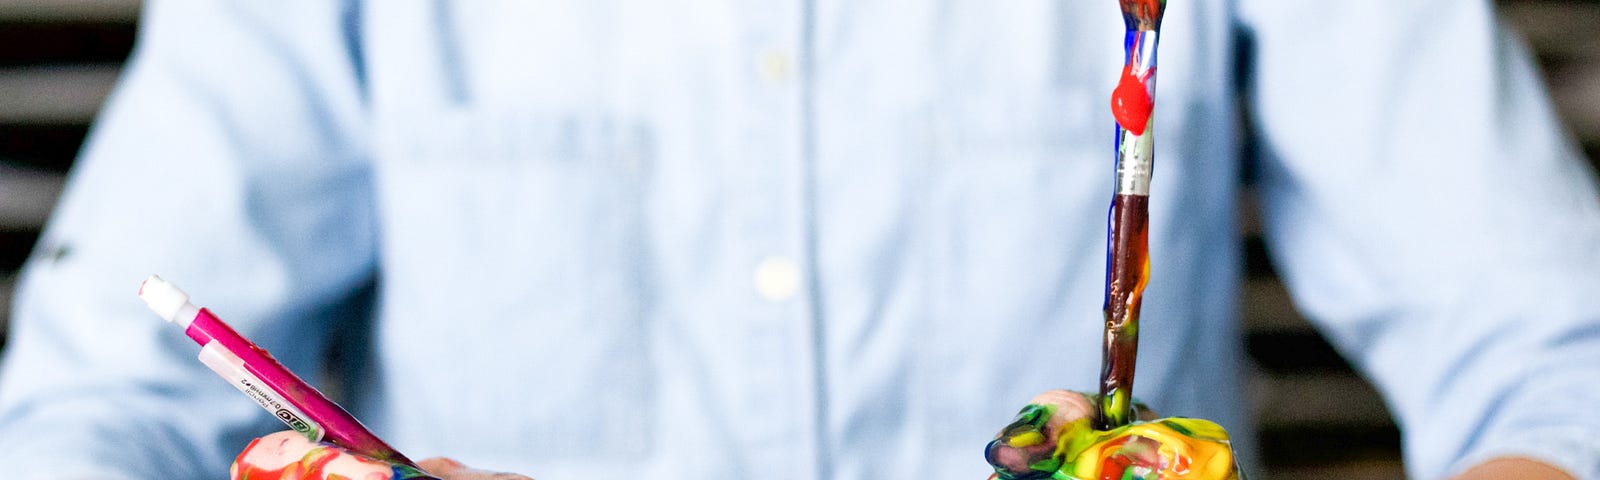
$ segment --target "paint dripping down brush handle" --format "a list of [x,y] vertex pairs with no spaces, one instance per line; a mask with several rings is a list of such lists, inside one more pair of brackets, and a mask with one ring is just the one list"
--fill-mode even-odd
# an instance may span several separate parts
[[1127,28],[1124,45],[1126,61],[1111,99],[1111,109],[1116,122],[1115,150],[1116,154],[1115,173],[1116,188],[1108,216],[1107,271],[1104,311],[1103,359],[1095,428],[1108,431],[1132,422],[1132,389],[1135,371],[1142,295],[1149,279],[1150,263],[1148,254],[1149,196],[1154,157],[1152,119],[1159,28],[1166,4],[1166,0],[1119,0]]
[[[1037,396],[985,449],[985,459],[996,470],[992,480],[1084,479],[1209,480],[1240,480],[1228,433],[1218,424],[1201,419],[1177,417],[1137,422],[1132,393],[1142,297],[1150,275],[1149,240],[1149,200],[1153,155],[1152,114],[1158,32],[1166,2],[1162,0],[1119,0],[1128,27],[1125,42],[1126,62],[1110,102],[1116,123],[1115,154],[1115,191],[1108,216],[1106,292],[1104,314],[1103,362],[1099,395],[1093,397],[1070,393]],[[1086,406],[1095,411],[1089,415],[1078,415]],[[1095,405],[1076,404],[1073,399]]]

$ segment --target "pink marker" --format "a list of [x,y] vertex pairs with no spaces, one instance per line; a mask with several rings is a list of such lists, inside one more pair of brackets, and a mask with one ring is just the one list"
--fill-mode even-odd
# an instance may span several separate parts
[[139,296],[154,311],[168,321],[185,328],[188,336],[201,346],[199,360],[294,430],[303,434],[313,442],[325,441],[355,453],[415,470],[411,472],[397,472],[396,478],[429,478],[413,462],[372,433],[351,415],[278,362],[266,351],[242,336],[208,310],[190,303],[188,294],[153,274],[140,287]]

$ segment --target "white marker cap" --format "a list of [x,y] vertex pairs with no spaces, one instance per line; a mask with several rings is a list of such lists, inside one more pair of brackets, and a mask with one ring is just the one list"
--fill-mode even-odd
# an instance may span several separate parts
[[189,298],[187,294],[172,284],[153,274],[142,283],[138,294],[148,307],[167,321],[183,324],[187,324],[190,319],[179,319],[179,314],[189,302]]

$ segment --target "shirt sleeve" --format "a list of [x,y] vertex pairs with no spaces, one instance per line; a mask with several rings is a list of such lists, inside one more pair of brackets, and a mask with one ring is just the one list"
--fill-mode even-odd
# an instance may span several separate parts
[[361,138],[362,125],[359,48],[350,32],[360,13],[338,2],[227,2],[174,0],[148,2],[135,55],[94,129],[57,208],[19,282],[10,341],[0,372],[0,462],[10,478],[51,479],[87,478],[226,479],[228,464],[249,439],[283,427],[195,360],[198,349],[183,333],[148,311],[135,294],[143,278],[155,272],[187,290],[196,304],[208,307],[314,383],[331,330],[343,326],[339,310],[374,280],[376,248],[370,179]]
[[1497,22],[1493,8],[1481,1],[1413,1],[1293,2],[1246,0],[1240,2],[1241,23],[1254,45],[1248,68],[1259,143],[1260,183],[1270,250],[1301,308],[1385,395],[1402,431],[1408,474],[1416,478],[1445,478],[1494,456],[1525,456],[1556,465],[1582,478],[1600,478],[1600,355],[1600,207],[1593,176],[1555,120],[1534,67],[1520,42]]

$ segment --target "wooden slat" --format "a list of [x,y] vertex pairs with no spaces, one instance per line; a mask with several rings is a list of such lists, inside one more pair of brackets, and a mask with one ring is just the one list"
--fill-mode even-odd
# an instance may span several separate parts
[[1260,236],[1264,231],[1259,194],[1256,187],[1248,185],[1241,189],[1237,199],[1238,221],[1239,233],[1244,237]]
[[1498,1],[1499,13],[1503,19],[1523,36],[1542,59],[1563,61],[1581,59],[1600,60],[1600,25],[1596,21],[1600,16],[1600,3],[1589,1],[1557,0],[1546,0],[1532,1]]
[[1241,301],[1242,319],[1245,329],[1252,333],[1280,334],[1285,333],[1311,333],[1314,328],[1297,310],[1285,285],[1275,279],[1258,279],[1245,280],[1241,288]]
[[11,300],[14,287],[14,277],[9,274],[0,275],[0,347],[3,347],[10,315]]
[[11,68],[0,70],[0,123],[35,124],[81,124],[91,122],[116,80],[119,68],[115,65],[75,65],[41,67]]
[[1280,467],[1269,469],[1267,478],[1277,480],[1392,480],[1405,478],[1403,463],[1397,460],[1366,460],[1329,465]]
[[69,125],[7,124],[0,123],[0,165],[8,165],[53,173],[64,173],[68,171],[76,156],[87,134],[88,126],[83,124]]
[[1250,358],[1258,368],[1273,374],[1349,373],[1353,370],[1342,355],[1321,335],[1312,331],[1302,333],[1270,333],[1248,332],[1246,336],[1246,347]]
[[[1574,133],[1586,144],[1600,143],[1600,58],[1593,61],[1550,72],[1548,79],[1557,110],[1570,129]],[[1593,43],[1600,44],[1600,39],[1595,39]],[[1595,21],[1600,24],[1600,17],[1596,17]]]
[[1261,429],[1259,436],[1260,454],[1264,464],[1269,468],[1324,467],[1371,461],[1400,461],[1400,433],[1394,426],[1371,428],[1324,428],[1307,426],[1290,429]]
[[13,168],[0,164],[0,230],[37,230],[41,229],[61,191],[65,179],[65,175]]
[[136,29],[135,24],[111,23],[10,23],[0,22],[0,67],[8,68],[60,64],[119,63],[126,60],[133,48]]
[[31,230],[0,230],[0,274],[11,272],[20,268],[26,260],[39,237],[39,232]]
[[1503,1],[1499,2],[1499,14],[1526,39],[1539,58],[1550,90],[1553,103],[1566,126],[1590,151],[1590,160],[1600,167],[1600,158],[1593,153],[1600,150],[1600,20],[1600,2],[1571,0]]
[[0,21],[7,22],[84,22],[129,23],[136,21],[140,11],[141,4],[140,0],[0,0]]
[[1393,420],[1379,393],[1366,380],[1351,374],[1313,374],[1309,375],[1262,375],[1255,378],[1251,387],[1252,402],[1258,424],[1264,429],[1296,429],[1310,426],[1375,428],[1392,425]]

